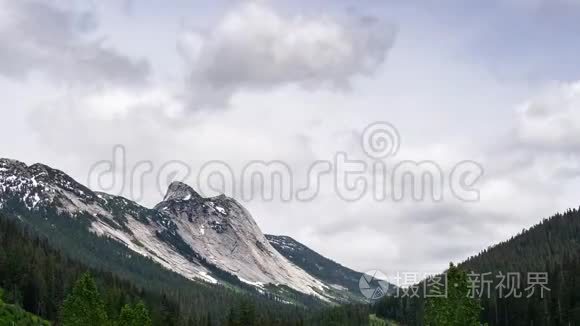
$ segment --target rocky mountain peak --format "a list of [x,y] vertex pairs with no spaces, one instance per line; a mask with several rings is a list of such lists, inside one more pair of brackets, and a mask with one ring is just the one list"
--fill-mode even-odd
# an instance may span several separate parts
[[4,158],[0,158],[0,172],[5,172],[9,170],[14,170],[23,171],[27,169],[27,167],[25,163],[15,160]]
[[198,193],[193,190],[190,186],[184,183],[178,181],[174,181],[169,186],[163,201],[178,200],[185,200],[198,199],[202,198]]

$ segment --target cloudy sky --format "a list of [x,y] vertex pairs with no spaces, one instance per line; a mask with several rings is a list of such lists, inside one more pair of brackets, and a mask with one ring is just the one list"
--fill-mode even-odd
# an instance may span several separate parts
[[[98,162],[112,159],[115,145],[124,146],[126,172],[142,161],[152,162],[152,172],[134,185],[118,165],[114,174],[126,181],[111,189],[151,206],[161,200],[164,184],[156,176],[171,162],[184,162],[191,170],[185,181],[195,185],[197,172],[210,161],[225,162],[237,175],[250,161],[282,161],[290,167],[299,185],[313,162],[333,160],[336,153],[347,153],[351,159],[370,160],[361,150],[360,138],[365,126],[377,121],[389,121],[400,133],[400,149],[391,160],[435,161],[445,172],[464,159],[478,162],[486,171],[477,184],[481,200],[469,203],[447,196],[441,201],[376,201],[370,195],[354,202],[341,199],[331,181],[322,181],[318,195],[310,201],[252,200],[245,202],[265,233],[290,235],[327,256],[358,270],[435,272],[508,237],[558,211],[579,205],[580,165],[580,2],[575,0],[501,0],[481,2],[446,1],[201,1],[197,0],[153,1],[56,1],[0,0],[0,87],[1,101],[0,155],[29,163],[42,162],[67,172],[81,182],[89,184],[89,171]],[[169,172],[162,181],[180,176]]]

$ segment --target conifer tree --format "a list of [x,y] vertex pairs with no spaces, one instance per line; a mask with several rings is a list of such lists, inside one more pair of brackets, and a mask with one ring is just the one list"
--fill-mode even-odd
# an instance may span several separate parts
[[238,316],[234,308],[232,307],[228,315],[227,322],[227,326],[240,326]]
[[72,291],[65,300],[62,307],[61,317],[63,326],[104,326],[108,324],[108,320],[104,305],[96,286],[95,282],[89,274],[85,272],[76,283]]
[[255,324],[256,320],[255,305],[254,307],[253,303],[247,300],[245,300],[241,302],[240,307],[240,323],[245,326],[252,326]]
[[449,326],[480,326],[479,320],[481,311],[480,303],[476,299],[469,297],[469,286],[467,274],[462,270],[458,268],[451,263],[447,275],[447,295],[444,297],[428,297],[425,306],[425,325],[432,326],[444,325]]
[[128,326],[151,326],[152,322],[147,308],[143,302],[140,302],[135,305],[126,304],[122,309],[120,314],[119,321],[119,325]]

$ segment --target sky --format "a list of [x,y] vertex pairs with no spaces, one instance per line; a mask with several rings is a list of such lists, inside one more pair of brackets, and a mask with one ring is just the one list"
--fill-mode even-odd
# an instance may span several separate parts
[[[231,183],[224,182],[223,192],[244,203],[265,233],[289,235],[328,257],[359,271],[435,273],[521,231],[556,213],[578,205],[577,190],[580,185],[580,69],[580,0],[499,0],[482,2],[444,1],[250,1],[118,1],[0,0],[0,117],[0,156],[32,163],[41,162],[64,171],[89,186],[96,168],[111,163],[110,187],[100,183],[95,187],[129,197],[151,208],[161,199],[169,181],[180,178],[200,191],[196,178],[207,164],[218,162],[235,173]],[[356,200],[345,200],[333,177],[320,180],[317,195],[308,200],[256,197],[244,200],[244,194],[260,194],[241,180],[245,166],[253,162],[280,162],[292,172],[292,184],[304,184],[313,163],[323,161],[335,168],[337,153],[370,165],[377,160],[360,147],[367,126],[386,121],[399,135],[397,151],[385,161],[387,172],[401,162],[434,162],[448,176],[461,161],[476,162],[484,173],[472,185],[478,192],[477,200],[464,201],[446,190],[443,200],[377,200],[368,195]],[[128,171],[149,167],[152,172],[137,180]],[[263,189],[276,189],[276,184],[265,182]],[[365,178],[382,174],[367,170]],[[405,179],[392,187],[403,190]]]

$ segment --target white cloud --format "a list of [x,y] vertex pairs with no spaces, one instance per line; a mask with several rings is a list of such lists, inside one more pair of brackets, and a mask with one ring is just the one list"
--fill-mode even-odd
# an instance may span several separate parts
[[516,129],[518,140],[525,145],[551,151],[580,151],[580,81],[572,83],[563,83],[550,87],[541,94],[532,99],[520,107],[517,113],[518,119]]
[[105,45],[105,40],[92,34],[97,28],[97,17],[90,11],[79,11],[44,1],[24,0],[20,1],[0,0],[0,74],[10,78],[24,79],[33,73],[40,73],[51,80],[57,80],[67,85],[96,86],[105,86],[109,87],[117,85],[128,86],[142,85],[146,83],[149,67],[146,61],[132,59]]
[[191,70],[190,83],[187,92],[192,93],[192,106],[225,105],[236,91],[247,89],[268,89],[294,83],[309,87],[325,86],[338,87],[347,87],[354,76],[370,74],[382,64],[394,38],[394,28],[372,18],[354,16],[336,17],[325,15],[311,16],[299,15],[287,16],[274,10],[264,2],[246,2],[230,10],[208,31],[204,32],[191,30],[183,34],[178,47]]

